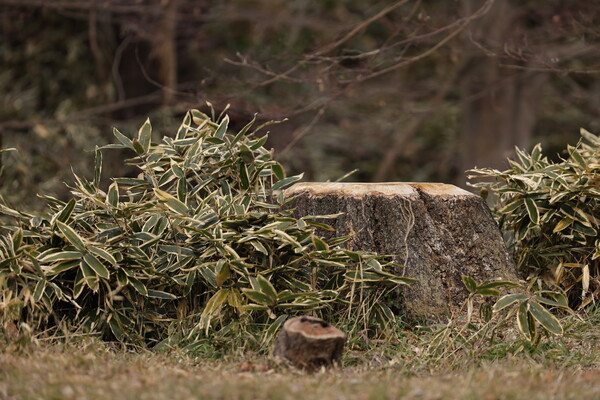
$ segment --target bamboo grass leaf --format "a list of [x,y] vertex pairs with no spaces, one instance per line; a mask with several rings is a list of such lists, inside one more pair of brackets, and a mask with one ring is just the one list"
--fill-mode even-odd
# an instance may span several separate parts
[[303,177],[303,173],[301,173],[301,174],[285,178],[278,181],[272,186],[272,190],[279,190],[289,186],[294,183],[302,179]]
[[152,127],[149,118],[148,118],[141,127],[138,132],[138,137],[137,139],[141,146],[142,150],[142,155],[148,152],[150,146],[152,135]]
[[63,251],[61,252],[57,252],[48,254],[41,258],[39,258],[39,262],[46,263],[65,261],[79,260],[79,259],[83,258],[83,254],[79,251]]
[[102,153],[99,147],[97,145],[95,148],[95,162],[94,175],[93,186],[98,187],[100,183],[102,168]]
[[89,253],[86,253],[83,258],[85,264],[86,264],[100,277],[105,279],[109,279],[110,274],[109,270],[93,255]]
[[131,149],[133,149],[133,142],[126,136],[121,133],[118,129],[114,128],[113,129],[113,133],[114,135],[121,144],[125,147]]
[[497,300],[493,307],[493,312],[497,312],[517,302],[523,301],[528,299],[527,295],[520,293],[513,294],[508,294],[503,296]]
[[562,326],[556,317],[552,315],[549,311],[536,302],[529,302],[529,311],[534,318],[547,330],[552,333],[556,335],[563,335],[563,330]]
[[536,203],[533,199],[527,197],[524,199],[527,212],[532,223],[536,225],[539,223],[539,210]]
[[113,182],[109,187],[106,200],[107,204],[108,204],[114,207],[117,207],[119,202],[119,190],[117,182]]
[[477,288],[477,284],[476,283],[471,277],[463,275],[461,278],[463,283],[469,292],[473,293],[475,292]]
[[77,232],[71,227],[60,221],[57,221],[56,224],[67,240],[71,244],[81,251],[85,251],[86,249],[83,238],[81,238]]

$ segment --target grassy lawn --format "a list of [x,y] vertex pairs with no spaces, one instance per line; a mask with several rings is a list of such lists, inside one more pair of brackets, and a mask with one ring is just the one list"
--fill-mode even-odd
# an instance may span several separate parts
[[571,349],[555,348],[533,354],[522,354],[489,361],[479,361],[461,358],[449,363],[419,363],[418,355],[372,353],[346,352],[346,366],[343,370],[306,374],[276,364],[265,357],[251,353],[209,358],[176,352],[160,353],[143,350],[132,350],[92,340],[63,344],[41,344],[29,346],[24,350],[9,349],[0,354],[0,398],[5,399],[302,399],[594,399],[600,399],[600,358],[597,340],[588,334],[584,337],[592,342]]

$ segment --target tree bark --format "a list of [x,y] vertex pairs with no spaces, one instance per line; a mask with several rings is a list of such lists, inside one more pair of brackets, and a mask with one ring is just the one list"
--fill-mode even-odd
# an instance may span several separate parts
[[381,254],[393,255],[395,261],[405,266],[397,273],[420,280],[415,284],[401,288],[397,305],[409,319],[430,321],[441,319],[461,307],[469,293],[462,283],[462,275],[470,276],[478,282],[497,279],[519,281],[516,268],[487,205],[482,198],[452,185],[432,183],[393,183],[379,184],[357,183],[299,183],[286,190],[286,196],[294,196],[295,216],[335,214],[341,212],[341,216],[330,223],[335,227],[337,235],[354,234],[353,238],[344,245],[349,249],[375,251]]

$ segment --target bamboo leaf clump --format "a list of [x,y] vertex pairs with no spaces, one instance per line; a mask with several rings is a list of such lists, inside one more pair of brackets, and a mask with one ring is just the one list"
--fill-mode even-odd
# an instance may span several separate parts
[[[151,122],[147,120],[133,139],[114,129],[117,142],[95,150],[95,175],[92,181],[76,176],[72,190],[73,198],[66,202],[44,195],[50,210],[47,215],[37,216],[0,204],[0,212],[7,222],[0,232],[0,287],[2,298],[0,317],[3,323],[26,323],[38,329],[57,327],[73,330],[78,329],[126,342],[153,344],[163,341],[189,343],[217,333],[226,337],[255,328],[272,335],[288,314],[316,312],[327,318],[341,315],[356,328],[383,329],[395,320],[390,306],[379,300],[399,284],[410,283],[410,279],[397,276],[392,272],[395,265],[383,257],[370,253],[344,250],[340,246],[347,238],[323,239],[317,229],[327,229],[322,215],[294,219],[281,190],[301,179],[301,175],[287,177],[283,168],[264,147],[267,137],[250,132],[253,121],[236,134],[229,132],[227,116],[218,121],[196,110],[190,110],[174,137],[164,137],[160,143],[154,143]],[[105,191],[101,189],[102,151],[110,148],[125,148],[136,154],[127,162],[140,170],[138,177],[114,177]]]
[[509,160],[510,168],[505,171],[490,169],[475,169],[473,178],[492,178],[493,181],[481,182],[474,185],[495,194],[496,201],[494,211],[500,226],[513,249],[519,269],[529,278],[532,286],[564,290],[568,295],[571,305],[582,307],[594,301],[600,293],[600,240],[598,236],[600,216],[600,137],[581,129],[582,140],[575,146],[567,146],[565,157],[554,163],[543,155],[541,145],[537,144],[529,154],[517,148],[517,160]]

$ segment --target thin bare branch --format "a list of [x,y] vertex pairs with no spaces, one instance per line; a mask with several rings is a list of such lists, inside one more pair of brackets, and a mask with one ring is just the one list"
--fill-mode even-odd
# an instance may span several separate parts
[[431,55],[444,46],[453,39],[467,27],[470,23],[486,14],[488,12],[495,0],[487,0],[480,9],[470,16],[462,20],[460,26],[437,43],[434,46],[418,55],[404,59],[401,61],[365,76],[358,78],[362,82],[380,76],[414,63]]
[[385,8],[378,13],[367,19],[358,24],[343,37],[337,41],[325,46],[318,50],[307,56],[308,59],[315,57],[321,56],[332,51],[348,41],[355,36],[361,31],[374,22],[382,18],[394,10],[408,2],[408,0],[401,0]]

